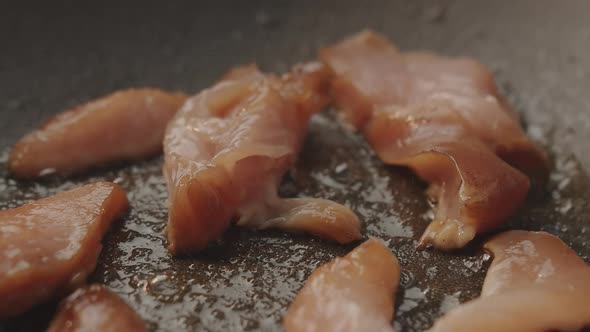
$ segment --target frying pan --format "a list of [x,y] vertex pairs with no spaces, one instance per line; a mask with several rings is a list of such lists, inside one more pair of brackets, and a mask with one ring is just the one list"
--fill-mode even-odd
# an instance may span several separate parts
[[[288,235],[271,231],[257,232],[232,228],[219,244],[196,256],[173,259],[168,256],[162,231],[166,220],[165,186],[161,173],[161,156],[135,164],[115,165],[69,179],[54,178],[38,182],[15,181],[5,171],[8,148],[17,138],[60,110],[121,88],[147,86],[195,92],[209,85],[232,65],[255,61],[266,71],[284,71],[293,63],[313,58],[318,47],[369,26],[390,36],[402,49],[428,49],[450,55],[468,55],[480,59],[494,71],[500,87],[521,114],[530,135],[550,152],[554,170],[547,185],[534,188],[527,203],[507,227],[548,231],[559,236],[588,262],[590,171],[590,56],[590,24],[587,19],[590,1],[487,1],[483,0],[427,1],[251,1],[99,1],[88,3],[59,0],[34,3],[11,2],[1,4],[0,35],[0,208],[8,208],[82,184],[100,179],[119,182],[128,193],[133,209],[107,236],[97,269],[89,280],[106,284],[131,304],[148,323],[151,330],[168,331],[198,330],[209,331],[280,331],[282,314],[313,268],[353,248],[325,242],[303,235]],[[340,128],[329,110],[313,119],[300,159],[281,187],[283,196],[307,195],[332,199],[349,204],[365,220],[364,234],[384,239],[400,259],[403,268],[394,324],[399,331],[422,331],[447,310],[478,295],[490,258],[476,245],[451,255],[434,251],[415,252],[414,245],[428,223],[429,208],[423,196],[425,185],[407,170],[382,165],[360,137]],[[56,308],[51,302],[17,318],[0,323],[0,331],[43,331]]]

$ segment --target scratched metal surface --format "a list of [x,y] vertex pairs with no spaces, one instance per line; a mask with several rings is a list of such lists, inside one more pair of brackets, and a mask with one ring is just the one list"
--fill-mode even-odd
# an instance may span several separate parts
[[[0,209],[8,208],[95,180],[118,181],[127,191],[133,209],[108,235],[97,270],[90,280],[105,283],[133,306],[154,331],[280,331],[282,314],[313,268],[347,252],[353,246],[339,246],[300,235],[287,235],[277,232],[256,232],[232,228],[220,244],[194,257],[172,259],[167,254],[162,233],[166,217],[166,196],[160,158],[96,170],[70,179],[51,179],[41,182],[18,182],[4,172],[8,149],[16,139],[54,113],[88,99],[130,86],[152,86],[198,92],[233,64],[256,61],[267,70],[282,71],[295,62],[313,57],[316,48],[367,26],[388,34],[403,49],[430,49],[452,55],[472,55],[493,68],[500,86],[521,113],[531,136],[550,151],[555,168],[547,187],[535,189],[527,204],[508,226],[550,231],[571,245],[585,260],[589,261],[590,207],[590,93],[590,24],[586,18],[590,5],[587,1],[426,1],[371,1],[361,5],[356,1],[251,1],[99,2],[84,5],[64,0],[32,4],[2,3],[0,25]],[[478,295],[488,261],[476,247],[451,255],[432,251],[416,252],[412,249],[428,222],[429,208],[422,195],[424,185],[406,170],[381,165],[361,138],[339,127],[328,112],[313,119],[300,160],[281,188],[285,196],[305,195],[328,198],[349,204],[365,222],[364,234],[384,239],[398,256],[403,268],[394,324],[399,331],[422,331],[449,309]],[[49,303],[12,320],[0,323],[0,331],[42,331],[55,308]]]

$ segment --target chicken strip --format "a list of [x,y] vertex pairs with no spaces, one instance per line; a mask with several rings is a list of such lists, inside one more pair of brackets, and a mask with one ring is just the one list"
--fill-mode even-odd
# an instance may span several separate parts
[[291,73],[278,77],[261,73],[255,66],[243,66],[230,71],[220,82],[189,99],[168,126],[164,142],[165,161],[163,170],[169,191],[169,215],[166,233],[169,243],[169,251],[173,254],[196,252],[204,248],[212,241],[220,237],[234,218],[238,225],[258,228],[275,227],[293,231],[304,231],[341,242],[348,242],[360,238],[360,224],[355,214],[346,207],[331,201],[310,198],[282,199],[277,196],[277,188],[284,173],[293,165],[303,140],[307,124],[312,114],[320,111],[327,101],[326,72],[319,63],[295,67]]
[[345,256],[328,263],[314,270],[290,306],[284,319],[284,327],[287,332],[356,331],[393,331],[391,322],[394,312],[394,300],[400,277],[400,270],[397,258],[380,240],[369,239]]
[[94,284],[77,290],[61,303],[60,307],[56,315],[52,321],[47,332],[92,332],[96,331],[107,332],[140,332],[147,331],[145,324],[142,320],[123,300],[103,286],[98,284]]
[[558,238],[545,232],[509,231],[496,236],[485,244],[485,248],[491,252],[494,258],[485,279],[481,297],[455,308],[436,322],[431,331],[435,332],[488,331],[524,332],[551,331],[577,331],[590,324],[590,267],[571,249]]
[[0,211],[0,288],[0,319],[19,314],[29,309],[34,305],[48,300],[84,283],[87,276],[94,270],[101,248],[101,239],[113,221],[124,213],[128,207],[128,202],[124,192],[117,184],[102,182],[87,185],[27,204],[17,208]]
[[95,166],[111,162],[141,159],[159,153],[162,149],[162,141],[167,123],[181,106],[187,97],[183,94],[163,92],[159,90],[146,88],[120,91],[76,107],[57,115],[48,121],[40,128],[26,135],[14,145],[10,155],[9,164],[10,172],[15,176],[21,178],[33,178],[52,173],[67,174],[82,171]]
[[362,132],[381,160],[389,164],[409,167],[419,176],[430,184],[428,194],[437,204],[435,219],[425,231],[418,248],[430,246],[445,250],[461,248],[479,233],[492,230],[503,224],[521,205],[529,189],[529,178],[523,173],[544,178],[548,169],[546,155],[531,142],[521,128],[515,114],[497,91],[491,73],[479,62],[466,58],[448,58],[428,53],[413,52],[402,54],[383,36],[367,31],[358,34],[320,52],[320,57],[332,72],[332,95],[344,119]]

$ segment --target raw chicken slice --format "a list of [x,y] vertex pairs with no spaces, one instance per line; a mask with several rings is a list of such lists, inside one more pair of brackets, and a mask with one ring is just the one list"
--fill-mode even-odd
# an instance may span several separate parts
[[548,166],[545,154],[531,142],[521,128],[515,114],[497,91],[491,73],[479,62],[466,58],[448,58],[428,53],[400,53],[387,39],[373,32],[362,32],[320,52],[320,57],[332,72],[332,95],[344,119],[361,131],[381,159],[389,164],[409,167],[430,184],[428,196],[438,203],[435,218],[421,238],[419,248],[430,246],[445,250],[463,247],[479,233],[493,230],[506,221],[522,203],[529,189],[529,179],[524,173],[542,178],[547,174]]
[[77,290],[61,303],[60,307],[56,315],[52,321],[47,332],[89,332],[93,331],[110,332],[140,332],[147,331],[145,324],[139,316],[121,299],[102,285],[94,284]]
[[170,252],[174,254],[195,252],[204,248],[226,230],[234,218],[238,225],[258,228],[275,227],[297,231],[304,231],[341,242],[348,242],[360,238],[360,224],[355,214],[346,207],[331,201],[314,199],[280,199],[277,194],[277,188],[284,173],[293,165],[303,140],[307,124],[312,114],[320,111],[327,101],[326,70],[316,62],[295,68],[291,73],[278,77],[261,73],[255,66],[244,66],[232,70],[218,83],[188,100],[168,126],[164,142],[165,162],[163,169],[169,192],[169,217],[166,229]]
[[557,237],[545,232],[515,231],[503,232],[489,240],[484,246],[493,256],[493,262],[488,270],[482,290],[482,296],[486,296],[531,286],[556,287],[564,287],[570,289],[583,289],[590,290],[590,267],[570,248]]
[[459,306],[437,321],[431,331],[435,332],[488,331],[526,332],[549,331],[577,331],[590,324],[590,267],[571,249],[558,238],[543,232],[509,231],[496,236],[485,244],[485,248],[491,252],[494,258],[486,276],[480,298]]
[[400,273],[399,263],[396,257],[381,241],[374,239],[369,239],[345,256],[328,263],[314,270],[290,306],[284,319],[284,327],[287,332],[341,331],[393,331],[391,321],[393,317],[395,294],[399,283]]
[[111,223],[128,209],[128,202],[124,191],[115,183],[94,183],[30,203],[14,209],[0,211],[0,304],[0,318],[13,316],[28,310],[35,304],[43,302],[68,290],[79,286],[94,269],[101,249],[101,240]]
[[275,217],[254,224],[260,228],[276,228],[294,232],[305,232],[323,238],[341,243],[347,243],[361,238],[359,218],[349,209],[330,200],[309,198],[292,198],[278,201],[271,207],[270,214]]
[[82,171],[97,165],[118,161],[136,160],[156,154],[162,150],[162,141],[167,124],[186,99],[185,95],[178,93],[168,93],[155,89],[145,88],[120,91],[64,112],[52,118],[40,128],[28,134],[15,144],[10,154],[9,167],[12,174],[20,178],[32,178],[52,173],[65,174]]

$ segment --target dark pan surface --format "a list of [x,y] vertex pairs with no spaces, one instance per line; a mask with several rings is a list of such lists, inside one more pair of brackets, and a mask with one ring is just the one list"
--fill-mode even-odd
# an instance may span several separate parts
[[[233,228],[219,245],[191,258],[170,259],[162,233],[166,218],[165,187],[161,173],[161,158],[99,170],[71,179],[52,179],[42,182],[17,182],[4,172],[8,149],[16,139],[54,113],[75,104],[126,87],[151,86],[195,92],[208,85],[231,65],[256,61],[266,70],[285,71],[290,64],[313,57],[317,48],[367,26],[388,34],[402,49],[429,49],[452,55],[472,55],[490,66],[497,75],[498,83],[523,116],[531,136],[551,152],[554,168],[548,187],[533,190],[530,201],[509,226],[552,232],[574,248],[587,262],[590,258],[590,203],[590,105],[590,24],[587,20],[590,2],[582,1],[372,1],[361,5],[359,1],[220,1],[96,2],[84,5],[74,2],[54,1],[31,5],[2,3],[0,14],[0,208],[8,208],[98,179],[119,182],[127,191],[133,209],[108,236],[93,281],[103,282],[127,300],[155,331],[205,330],[210,331],[280,330],[283,312],[314,267],[349,251],[353,246],[338,246],[303,236],[286,235],[276,232],[254,232]],[[365,234],[386,240],[404,267],[395,318],[397,331],[422,331],[449,308],[478,295],[489,260],[477,247],[452,255],[432,251],[416,252],[412,249],[428,222],[428,207],[422,195],[424,185],[407,170],[382,166],[359,137],[340,128],[328,112],[314,118],[299,163],[281,187],[285,195],[306,195],[329,198],[349,204],[365,221]],[[0,331],[42,331],[55,307],[51,303],[15,319],[0,323]]]

